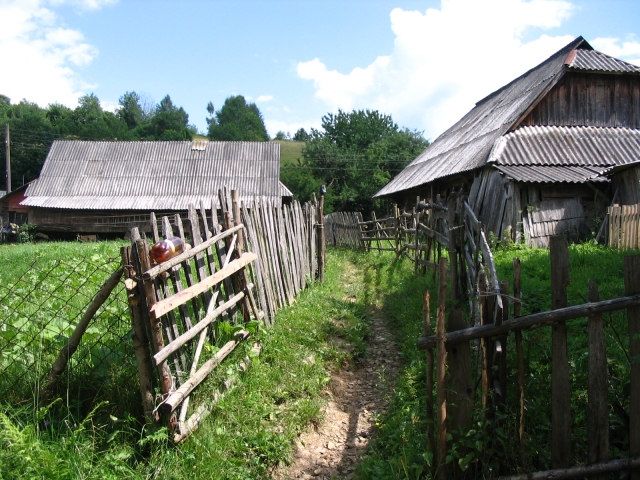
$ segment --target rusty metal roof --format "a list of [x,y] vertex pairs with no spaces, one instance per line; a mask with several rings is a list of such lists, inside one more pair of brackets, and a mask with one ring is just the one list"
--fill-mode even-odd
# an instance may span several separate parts
[[55,141],[48,154],[37,183],[29,187],[23,205],[52,208],[110,210],[130,209],[141,210],[185,210],[190,203],[199,204],[201,200],[208,206],[220,188],[237,189],[246,203],[258,196],[278,205],[284,192],[279,180],[280,160],[280,145],[275,142],[202,142],[194,143],[186,141],[152,142],[97,141]]
[[623,61],[597,51],[580,49],[571,51],[565,60],[565,64],[571,69],[596,72],[619,73],[640,73],[640,67]]
[[495,141],[507,132],[528,108],[546,89],[555,84],[566,70],[564,62],[569,52],[576,49],[593,49],[582,37],[578,37],[546,60],[524,74],[478,102],[475,107],[453,126],[441,135],[423,152],[373,197],[383,197],[416,187],[442,177],[472,170],[484,166]]

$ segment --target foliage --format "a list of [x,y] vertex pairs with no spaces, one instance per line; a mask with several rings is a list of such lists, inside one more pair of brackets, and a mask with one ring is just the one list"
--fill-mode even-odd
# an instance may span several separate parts
[[[326,184],[328,189],[325,199],[325,212],[329,213],[336,210],[359,211],[366,213],[375,210],[382,214],[383,202],[370,198],[398,173],[429,144],[418,132],[399,128],[389,115],[382,114],[377,111],[361,110],[348,113],[339,110],[337,114],[327,114],[322,119],[322,131],[312,129],[303,149],[304,162],[294,166],[283,168],[284,182],[297,194],[303,186],[305,181],[311,182],[313,177],[315,185]],[[287,169],[300,169],[301,173],[288,173]]]
[[310,135],[306,131],[304,128],[299,128],[296,132],[293,137],[292,140],[298,142],[305,142],[310,139]]
[[223,107],[214,114],[213,106],[210,101],[207,109],[210,115],[207,121],[209,125],[208,135],[211,140],[230,141],[268,141],[269,139],[262,115],[255,103],[247,103],[245,99],[242,95],[228,97],[225,101]]
[[274,140],[291,140],[291,136],[290,136],[289,132],[279,131],[275,134]]

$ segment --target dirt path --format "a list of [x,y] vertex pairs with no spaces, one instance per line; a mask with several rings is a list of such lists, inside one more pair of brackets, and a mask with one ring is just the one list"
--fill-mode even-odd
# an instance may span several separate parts
[[361,456],[366,452],[370,438],[374,432],[376,416],[385,410],[400,368],[400,356],[391,333],[380,315],[373,313],[370,326],[371,338],[364,356],[359,363],[334,373],[330,386],[326,393],[330,398],[325,410],[324,421],[314,430],[309,431],[300,436],[297,443],[292,465],[277,471],[272,477],[279,480],[316,478],[321,479],[350,479]]

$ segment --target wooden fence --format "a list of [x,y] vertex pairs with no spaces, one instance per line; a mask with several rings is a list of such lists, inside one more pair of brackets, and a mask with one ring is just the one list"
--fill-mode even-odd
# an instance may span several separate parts
[[[295,296],[319,275],[323,259],[315,257],[323,245],[321,225],[322,198],[319,205],[293,203],[289,206],[277,207],[258,201],[250,208],[240,203],[238,191],[232,191],[231,197],[220,191],[221,219],[217,215],[214,200],[208,216],[204,204],[198,209],[190,205],[185,229],[179,215],[161,218],[162,237],[180,236],[185,242],[191,240],[193,247],[160,265],[152,266],[149,257],[149,245],[136,228],[131,231],[132,246],[122,248],[122,255],[134,335],[134,342],[143,408],[147,421],[167,423],[175,442],[183,441],[194,430],[231,385],[232,379],[211,395],[199,395],[196,408],[188,415],[192,395],[197,386],[242,342],[256,329],[261,321],[272,325],[276,313],[280,308],[293,303]],[[152,212],[150,220],[153,242],[161,240],[157,220]],[[237,365],[243,370],[251,363],[246,358]],[[255,344],[250,355],[258,354],[260,346]],[[158,386],[159,394],[154,396],[154,385]]]
[[402,223],[400,213],[396,205],[394,208],[394,214],[381,219],[377,219],[375,212],[371,212],[371,221],[361,221],[357,224],[361,227],[361,244],[366,250],[389,251],[394,251],[399,256],[402,248],[401,243],[401,231]]
[[615,205],[608,207],[609,229],[609,246],[624,249],[636,249],[640,248],[640,204],[634,205]]
[[340,246],[354,248],[364,248],[364,243],[362,239],[362,229],[361,225],[363,222],[362,216],[360,212],[335,212],[325,216],[325,235],[327,244],[333,246]]
[[[518,471],[528,472],[531,465],[525,454],[526,424],[526,398],[522,331],[543,327],[552,328],[551,424],[552,437],[549,451],[553,470],[529,473],[504,478],[518,479],[541,478],[580,478],[632,469],[630,479],[640,480],[640,383],[640,363],[632,361],[628,459],[609,460],[609,406],[607,402],[607,366],[602,313],[627,309],[630,358],[640,356],[640,257],[626,257],[624,274],[627,297],[600,302],[596,284],[589,284],[588,303],[568,308],[566,289],[569,283],[568,247],[566,237],[551,237],[551,258],[552,310],[522,317],[520,313],[521,286],[519,260],[514,258],[513,296],[509,296],[510,284],[499,279],[488,239],[482,225],[462,195],[453,194],[445,202],[438,197],[432,202],[417,201],[411,212],[397,212],[393,217],[361,223],[377,233],[363,232],[363,239],[374,248],[374,242],[386,242],[387,249],[406,256],[414,263],[416,272],[430,268],[439,273],[438,303],[435,330],[431,327],[429,293],[425,294],[423,334],[416,345],[427,352],[427,417],[435,420],[427,428],[429,448],[437,467],[434,472],[438,478],[470,478],[459,466],[446,466],[447,448],[458,440],[457,432],[470,431],[474,406],[478,406],[490,427],[485,436],[490,439],[500,424],[499,416],[508,409],[516,411],[518,416]],[[566,320],[587,318],[589,337],[589,364],[588,461],[586,465],[570,465],[572,440],[571,425],[570,366],[567,345]],[[507,347],[510,334],[514,337],[517,362],[517,384],[508,385]],[[445,331],[447,289],[454,305],[469,304],[469,319],[459,307],[451,310]],[[633,248],[629,239],[630,227],[617,236],[626,248]],[[625,221],[611,214],[611,229],[617,223],[631,225],[630,212]],[[472,368],[473,351],[479,367]],[[506,405],[507,398],[516,400],[514,405]],[[478,403],[474,397],[477,386],[479,393]],[[507,472],[497,470],[496,477]]]

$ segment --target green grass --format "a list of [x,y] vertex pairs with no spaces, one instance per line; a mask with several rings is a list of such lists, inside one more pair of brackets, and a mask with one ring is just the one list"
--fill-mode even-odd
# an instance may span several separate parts
[[281,166],[286,165],[293,164],[297,164],[297,160],[302,157],[302,149],[306,143],[302,142],[299,142],[284,140],[280,140],[276,142],[280,144],[280,162]]
[[[128,413],[114,414],[109,405],[95,405],[95,412],[68,412],[64,420],[44,429],[44,421],[54,418],[51,413],[36,412],[31,405],[6,407],[0,418],[0,464],[12,467],[1,471],[0,478],[18,478],[24,470],[32,477],[63,478],[215,478],[242,479],[267,478],[274,467],[290,460],[293,441],[302,430],[320,421],[325,389],[332,371],[357,360],[364,351],[368,334],[368,316],[372,310],[381,310],[389,322],[402,353],[403,364],[388,411],[376,419],[379,425],[368,454],[355,472],[362,479],[426,478],[430,460],[426,453],[426,428],[431,419],[425,417],[425,354],[414,347],[422,329],[422,292],[431,290],[433,322],[435,315],[436,294],[431,272],[415,277],[412,264],[388,254],[368,253],[331,249],[328,253],[325,284],[315,284],[299,296],[293,306],[279,312],[274,327],[263,330],[230,356],[216,374],[199,389],[197,397],[209,396],[227,376],[237,376],[237,383],[192,437],[177,447],[168,442],[165,431],[146,431]],[[525,332],[528,454],[534,469],[549,466],[549,412],[550,344],[547,329]],[[583,303],[590,274],[600,283],[601,299],[622,295],[622,253],[588,244],[570,247],[572,283],[569,290],[569,304]],[[513,256],[521,257],[525,312],[547,310],[550,302],[548,251],[512,247],[495,251],[500,278],[511,281]],[[489,440],[482,434],[482,424],[465,439],[474,455],[469,464],[475,477],[490,476],[489,468],[515,472],[514,411],[510,407],[505,414],[502,430]],[[574,461],[583,462],[586,428],[586,386],[585,321],[575,321],[569,325],[575,443]],[[610,402],[628,410],[628,363],[624,350],[624,318],[613,315],[606,318],[610,379]],[[624,421],[612,410],[612,457],[625,450]],[[262,341],[262,353],[246,373],[239,373],[235,366],[256,340]],[[510,365],[514,370],[513,340],[509,339]],[[455,452],[449,451],[453,462],[462,458]],[[137,408],[137,400],[132,400],[131,412]],[[512,375],[509,385],[517,384]]]
[[[94,405],[96,410],[81,415],[74,411],[52,413],[35,410],[32,405],[4,407],[0,420],[5,426],[0,432],[0,464],[12,466],[1,478],[19,478],[26,470],[32,477],[63,478],[145,478],[158,475],[169,478],[264,478],[276,466],[290,459],[293,441],[302,430],[321,420],[321,409],[325,399],[323,395],[332,370],[355,361],[362,352],[367,334],[366,309],[363,303],[350,301],[349,297],[361,297],[361,283],[342,277],[352,261],[349,252],[329,252],[325,284],[314,285],[299,296],[293,306],[280,312],[273,327],[260,332],[230,356],[216,373],[198,392],[199,397],[208,396],[228,376],[238,376],[237,384],[218,405],[196,433],[178,448],[168,442],[166,431],[145,431],[128,413],[114,414],[108,404]],[[262,352],[247,372],[241,375],[235,367],[256,339],[262,342]],[[138,396],[134,382],[128,389]],[[140,410],[133,403],[130,410]],[[350,348],[340,347],[347,341]]]

